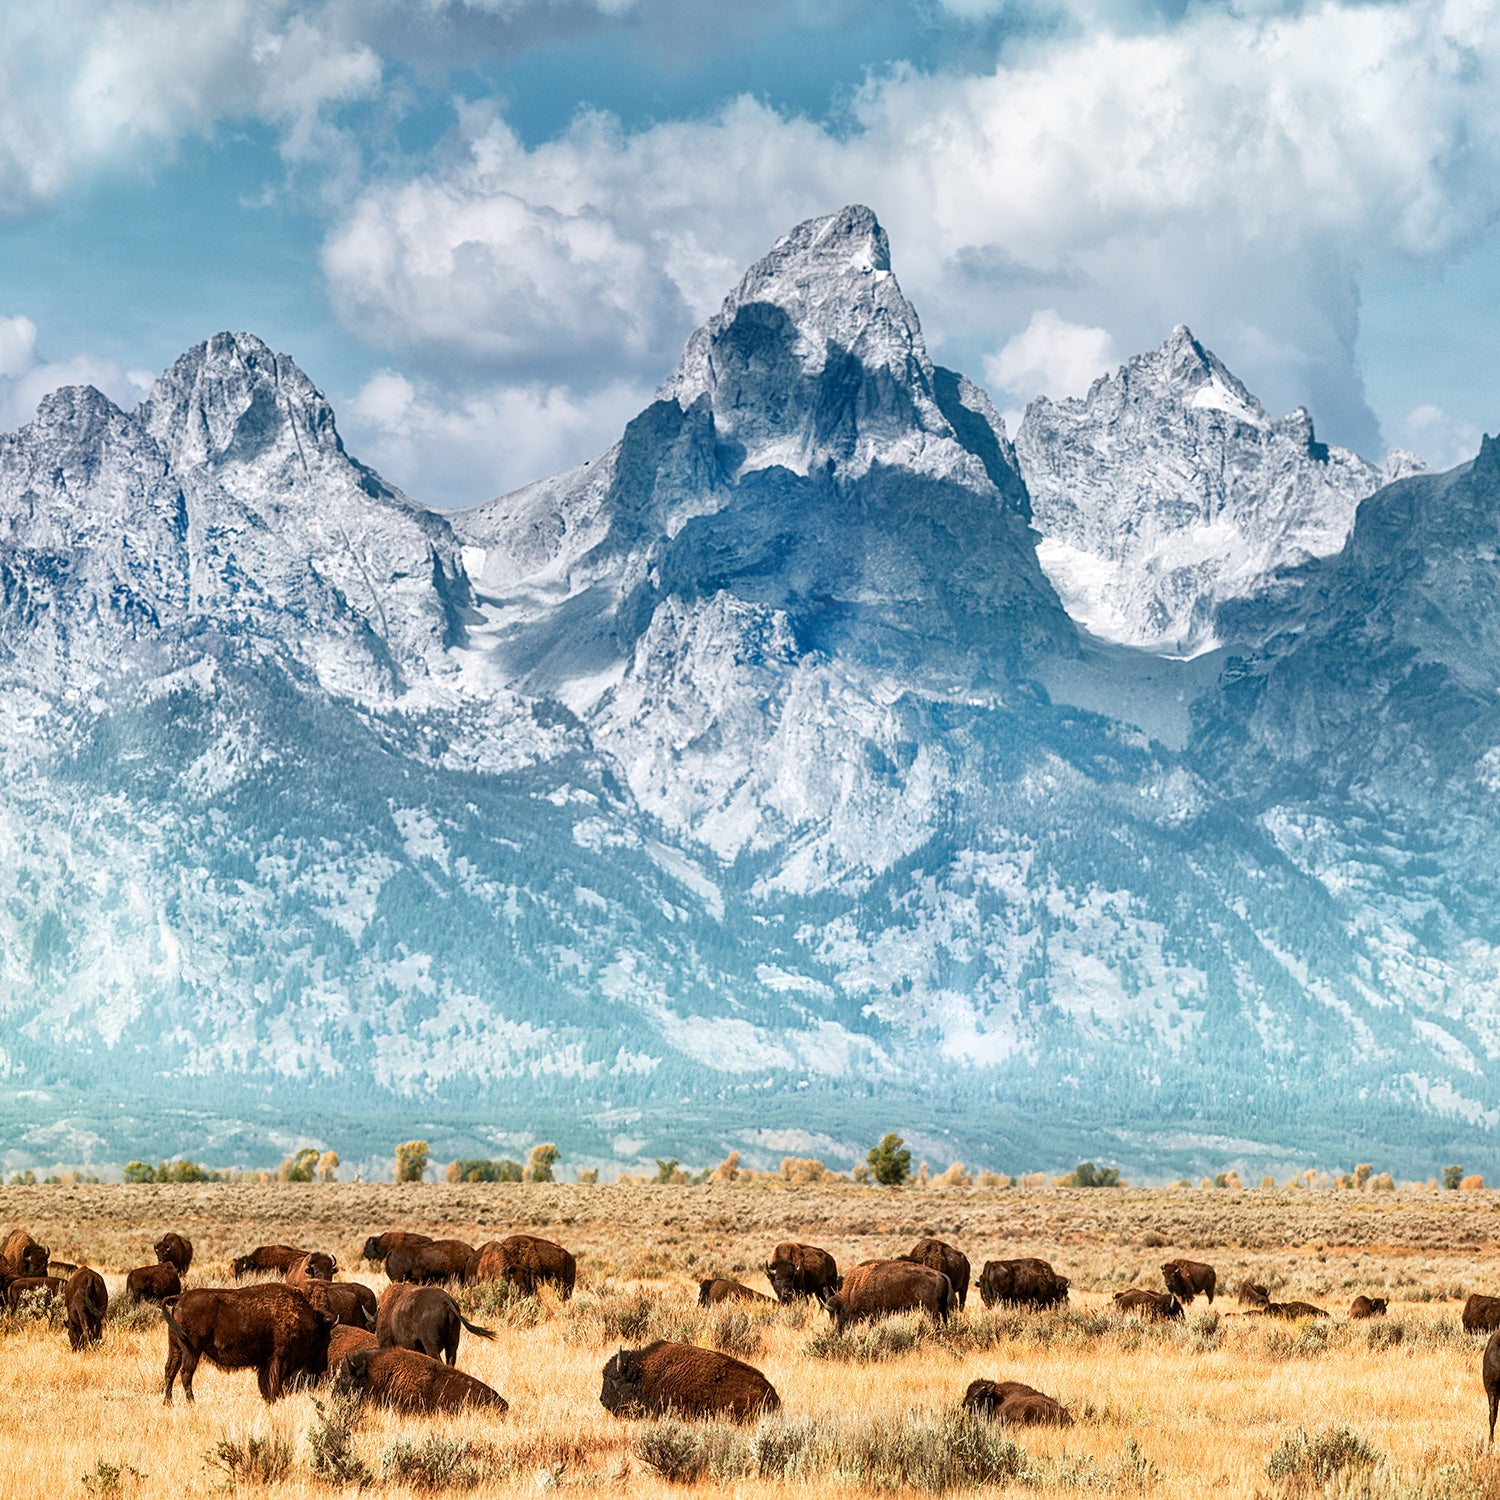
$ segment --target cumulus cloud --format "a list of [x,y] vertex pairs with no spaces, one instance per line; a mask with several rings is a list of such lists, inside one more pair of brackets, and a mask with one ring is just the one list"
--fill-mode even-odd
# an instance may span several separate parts
[[1025,329],[1011,338],[996,354],[985,357],[985,378],[996,388],[1026,402],[1039,395],[1058,398],[1083,394],[1094,380],[1115,368],[1119,361],[1112,338],[1105,328],[1085,326],[1063,319],[1054,308],[1036,311]]
[[1483,434],[1477,425],[1455,417],[1435,405],[1422,404],[1410,411],[1403,421],[1400,436],[1402,446],[1416,453],[1434,470],[1445,470],[1472,459],[1478,452]]
[[41,398],[53,390],[70,385],[93,385],[124,407],[134,406],[150,388],[155,377],[143,370],[126,370],[113,361],[86,354],[48,362],[38,354],[38,331],[34,321],[24,315],[0,316],[0,432],[12,431],[30,421]]
[[371,183],[328,234],[323,265],[339,316],[435,380],[454,367],[512,381],[526,372],[579,389],[652,383],[667,373],[688,327],[713,309],[743,267],[793,222],[853,200],[871,203],[891,232],[897,269],[941,355],[972,370],[1010,334],[1018,362],[1038,307],[1050,306],[1062,326],[1109,329],[1125,351],[1152,346],[1186,320],[1274,407],[1308,404],[1329,436],[1373,452],[1381,443],[1357,370],[1359,280],[1371,262],[1427,263],[1464,248],[1500,214],[1500,116],[1491,106],[1500,57],[1500,12],[1465,0],[1402,7],[1333,1],[1307,8],[1247,4],[1194,6],[1180,24],[1112,30],[1102,20],[1008,47],[993,69],[975,77],[900,70],[867,82],[837,130],[742,99],[708,117],[629,132],[598,116],[583,117],[559,138],[528,148],[495,112],[467,111],[451,143],[421,171]]

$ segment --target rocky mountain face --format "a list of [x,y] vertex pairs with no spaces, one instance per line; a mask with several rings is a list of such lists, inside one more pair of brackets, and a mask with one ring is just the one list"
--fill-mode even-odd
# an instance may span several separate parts
[[1318,442],[1310,415],[1301,408],[1275,421],[1223,363],[1180,325],[1159,349],[1129,360],[1115,375],[1098,379],[1083,399],[1032,401],[1017,435],[1016,451],[1042,541],[1038,558],[1073,617],[1095,636],[1151,652],[1191,657],[1221,644],[1218,612],[1225,603],[1257,595],[1281,571],[1341,550],[1360,501],[1383,484],[1421,467],[1410,455],[1395,453],[1382,471],[1346,450]]
[[[901,1128],[925,1156],[1015,1169],[1095,1154],[1145,1174],[1370,1159],[1425,1174],[1435,1153],[1484,1151],[1499,1120],[1500,1005],[1494,1000],[1494,710],[1495,446],[1449,476],[1412,475],[1384,488],[1369,464],[1317,445],[1303,416],[1275,423],[1185,330],[1077,403],[1032,407],[1015,451],[982,391],[932,363],[874,215],[856,207],[797,227],[748,273],[617,445],[590,463],[459,515],[424,510],[344,453],[328,403],[291,361],[246,335],[220,335],[183,356],[133,414],[89,390],[60,391],[0,447],[0,1099],[16,1166],[169,1153],[260,1161],[303,1138],[371,1157],[419,1126],[440,1154],[496,1154],[555,1137],[574,1165],[812,1154],[846,1167],[882,1129]],[[1187,701],[1177,738],[1143,733],[1144,715],[1075,707],[1047,687],[1073,672]],[[1053,567],[1059,540],[1114,568],[1117,645]],[[1239,643],[1220,667],[1172,660],[1218,639]]]

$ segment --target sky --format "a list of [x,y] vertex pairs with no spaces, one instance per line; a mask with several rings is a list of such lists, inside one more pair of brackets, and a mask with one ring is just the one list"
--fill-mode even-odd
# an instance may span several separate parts
[[1465,460],[1500,422],[1500,0],[374,0],[54,0],[47,7],[0,3],[0,431],[24,424],[47,389],[89,381],[129,407],[180,353],[220,329],[252,331],[292,357],[333,400],[347,447],[418,501],[474,504],[604,450],[671,372],[687,335],[788,227],[854,201],[875,209],[935,358],[985,384],[1012,423],[1034,396],[1066,397],[1186,322],[1277,414],[1305,404],[1323,437],[1376,459],[1401,446],[1442,467]]

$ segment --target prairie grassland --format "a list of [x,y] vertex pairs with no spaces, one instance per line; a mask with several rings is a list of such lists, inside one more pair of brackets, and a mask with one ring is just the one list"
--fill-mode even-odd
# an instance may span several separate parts
[[[86,1260],[104,1272],[113,1298],[165,1228],[189,1233],[198,1249],[189,1285],[225,1284],[231,1255],[276,1239],[334,1251],[347,1275],[382,1286],[356,1259],[367,1234],[398,1225],[476,1242],[526,1228],[564,1242],[580,1256],[576,1298],[507,1299],[490,1287],[463,1291],[470,1315],[498,1330],[492,1344],[464,1336],[458,1364],[500,1390],[512,1405],[507,1416],[419,1419],[366,1410],[357,1420],[344,1481],[317,1477],[310,1435],[334,1408],[329,1391],[299,1392],[268,1409],[248,1373],[199,1368],[196,1407],[160,1404],[165,1332],[154,1311],[117,1306],[99,1350],[73,1356],[60,1325],[0,1320],[0,1395],[9,1419],[0,1435],[0,1498],[106,1494],[141,1500],[228,1491],[269,1496],[357,1494],[362,1465],[373,1493],[516,1495],[595,1487],[626,1495],[849,1496],[906,1489],[968,1494],[1336,1495],[1500,1500],[1500,1467],[1486,1458],[1478,1340],[1458,1327],[1459,1298],[1471,1291],[1500,1292],[1500,1196],[1176,1191],[1010,1191],[395,1185],[270,1186],[0,1189],[0,1227],[25,1224],[63,1260]],[[827,1246],[844,1265],[901,1250],[927,1232],[952,1240],[972,1258],[1041,1254],[1074,1280],[1071,1307],[1055,1313],[985,1312],[972,1294],[966,1312],[942,1331],[907,1317],[835,1337],[818,1307],[698,1310],[696,1278],[723,1272],[764,1288],[760,1267],[775,1240],[794,1236]],[[779,1389],[785,1409],[756,1427],[616,1420],[598,1405],[600,1367],[616,1348],[656,1336],[717,1344],[759,1366]],[[1115,1315],[1108,1294],[1124,1285],[1159,1285],[1158,1265],[1174,1253],[1215,1263],[1223,1290],[1212,1312],[1199,1300],[1183,1324],[1154,1328]],[[954,1417],[964,1386],[978,1375],[1022,1379],[1063,1400],[1076,1418],[1072,1429],[1001,1431]],[[1231,1289],[1245,1275],[1336,1312],[1328,1323],[1271,1324],[1238,1315]],[[1389,1296],[1389,1318],[1351,1325],[1341,1316],[1356,1291]]]

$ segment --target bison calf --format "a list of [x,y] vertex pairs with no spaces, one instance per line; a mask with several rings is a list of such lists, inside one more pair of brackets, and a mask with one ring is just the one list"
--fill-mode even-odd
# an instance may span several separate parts
[[1181,1302],[1175,1294],[1168,1292],[1159,1293],[1148,1289],[1133,1288],[1113,1294],[1113,1300],[1117,1309],[1126,1314],[1135,1314],[1146,1320],[1173,1320],[1182,1318],[1183,1310]]
[[962,1252],[938,1239],[927,1238],[919,1241],[900,1259],[920,1264],[947,1275],[960,1308],[964,1307],[970,1281],[971,1269],[969,1260]]
[[1024,1305],[1043,1307],[1068,1302],[1069,1280],[1055,1272],[1049,1262],[1036,1258],[986,1261],[979,1280],[979,1289],[982,1302],[987,1308],[996,1304]]
[[224,1370],[255,1368],[261,1397],[268,1402],[278,1399],[289,1382],[300,1376],[316,1378],[326,1373],[332,1319],[312,1306],[303,1293],[279,1283],[266,1283],[245,1288],[192,1290],[162,1306],[169,1332],[164,1401],[170,1405],[174,1381],[180,1376],[186,1400],[193,1402],[192,1380],[202,1358]]
[[1261,1307],[1270,1300],[1268,1286],[1245,1279],[1240,1282],[1237,1291],[1237,1300],[1241,1306]]
[[732,1301],[759,1301],[770,1302],[775,1300],[734,1280],[726,1278],[710,1278],[699,1281],[698,1306],[709,1307]]
[[832,1255],[818,1247],[794,1242],[783,1242],[775,1247],[766,1268],[767,1276],[778,1301],[786,1303],[805,1298],[821,1297],[824,1291],[836,1291],[839,1284],[837,1265]]
[[1177,1297],[1183,1304],[1190,1304],[1198,1294],[1206,1295],[1208,1302],[1212,1305],[1216,1289],[1216,1270],[1210,1265],[1185,1259],[1173,1259],[1161,1265],[1161,1272],[1166,1290]]
[[440,1288],[392,1282],[380,1296],[374,1330],[381,1347],[393,1346],[417,1350],[435,1358],[441,1357],[451,1366],[455,1363],[461,1328],[483,1339],[493,1339],[493,1331],[470,1322],[463,1316],[451,1295]]
[[168,1232],[157,1241],[153,1248],[159,1262],[172,1265],[180,1275],[185,1275],[191,1266],[193,1255],[193,1246],[188,1238],[175,1232]]
[[503,1281],[513,1286],[524,1295],[534,1295],[539,1285],[547,1282],[556,1286],[563,1301],[571,1298],[576,1279],[576,1261],[574,1256],[562,1246],[530,1234],[516,1234],[499,1241],[489,1241],[473,1253],[464,1269],[465,1281]]
[[183,1292],[178,1269],[171,1263],[161,1263],[133,1269],[126,1274],[126,1295],[134,1300],[162,1302]]
[[743,1422],[780,1408],[780,1398],[772,1385],[755,1368],[720,1351],[659,1340],[637,1350],[622,1349],[604,1365],[600,1401],[607,1411],[620,1416],[675,1414],[690,1417],[719,1416]]
[[72,1350],[78,1351],[101,1340],[103,1322],[108,1306],[108,1294],[103,1278],[89,1267],[79,1267],[68,1279],[63,1288],[67,1330]]
[[1290,1320],[1306,1317],[1318,1317],[1325,1318],[1329,1316],[1326,1310],[1304,1301],[1293,1300],[1286,1302],[1268,1302],[1254,1310],[1264,1315]]
[[338,1377],[339,1386],[356,1392],[375,1403],[413,1414],[454,1413],[478,1408],[503,1413],[509,1408],[505,1399],[489,1385],[421,1353],[403,1348],[356,1349],[344,1356]]
[[1500,1330],[1500,1298],[1474,1294],[1467,1299],[1462,1312],[1462,1326],[1469,1332]]
[[850,1271],[837,1291],[822,1289],[820,1299],[840,1331],[852,1322],[876,1319],[905,1311],[923,1311],[936,1321],[946,1321],[954,1307],[954,1292],[947,1276],[926,1266],[903,1260],[881,1260],[863,1263]]
[[1062,1405],[1054,1399],[1021,1382],[1009,1381],[998,1382],[982,1378],[972,1381],[966,1391],[962,1405],[967,1410],[982,1413],[1007,1425],[1072,1425],[1072,1417]]
[[1349,1315],[1350,1319],[1366,1319],[1387,1314],[1388,1304],[1386,1297],[1374,1298],[1363,1295],[1356,1297],[1351,1305]]

